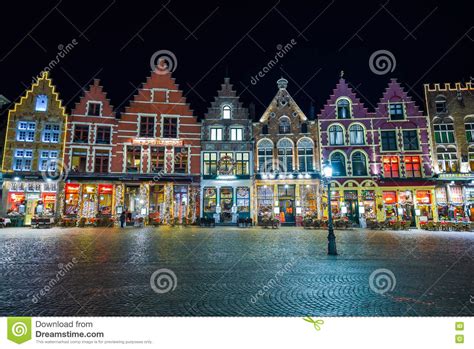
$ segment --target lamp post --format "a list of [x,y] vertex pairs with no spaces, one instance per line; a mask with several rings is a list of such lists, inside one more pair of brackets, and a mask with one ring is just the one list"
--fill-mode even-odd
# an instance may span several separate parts
[[327,182],[328,200],[328,255],[337,255],[336,238],[334,231],[332,216],[331,199],[331,186],[332,168],[330,164],[327,162],[323,169],[324,176]]

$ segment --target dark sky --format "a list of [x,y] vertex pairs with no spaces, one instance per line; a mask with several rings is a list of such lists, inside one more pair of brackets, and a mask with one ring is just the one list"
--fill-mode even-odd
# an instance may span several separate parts
[[[203,115],[227,72],[246,104],[254,102],[260,114],[276,92],[276,80],[282,75],[290,81],[288,88],[303,110],[308,111],[312,99],[318,112],[337,82],[340,70],[344,70],[346,79],[356,87],[367,106],[377,102],[390,78],[395,77],[405,84],[414,85],[412,95],[421,102],[424,82],[468,81],[472,71],[474,35],[472,14],[467,1],[389,1],[280,1],[156,1],[65,1],[7,1],[2,3],[0,26],[2,37],[0,52],[0,92],[12,101],[20,96],[36,74],[57,56],[59,45],[66,45],[75,39],[77,44],[54,68],[51,74],[63,100],[70,107],[78,100],[83,86],[87,86],[94,77],[100,78],[114,106],[120,110],[127,104],[136,87],[145,81],[150,72],[150,59],[157,50],[169,50],[177,57],[177,66],[173,75],[184,90],[197,116]],[[377,50],[388,50],[395,59],[394,71],[383,75],[374,74],[369,67],[369,58]],[[292,39],[297,43],[257,85],[251,85],[251,77],[259,72],[278,51],[278,45],[288,44]]]

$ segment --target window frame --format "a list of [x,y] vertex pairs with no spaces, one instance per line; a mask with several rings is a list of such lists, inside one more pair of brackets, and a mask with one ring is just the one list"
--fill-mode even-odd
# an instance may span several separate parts
[[[344,127],[339,124],[331,124],[328,128],[328,144],[331,146],[341,146],[345,145],[345,136]],[[342,134],[341,135],[341,143],[336,142],[338,139],[338,133]]]
[[[399,146],[397,136],[397,130],[381,130],[380,133],[380,147],[382,152],[390,152],[397,151],[399,150]],[[384,144],[390,145],[394,140],[395,148],[389,147],[391,148],[384,148]],[[389,135],[387,134],[391,134],[395,136],[390,138],[387,143],[387,140],[384,140],[384,135]]]
[[[86,124],[74,124],[73,137],[73,143],[84,144],[89,144],[90,138],[90,126]],[[76,135],[77,135],[78,128],[80,131],[80,136],[82,136],[78,138]],[[78,139],[82,139],[82,138],[86,138],[86,141],[78,141]],[[84,137],[84,134],[86,134],[86,137]],[[84,130],[87,129],[87,132]]]
[[[420,149],[420,143],[418,129],[404,129],[403,131],[402,129],[402,134],[403,150],[406,151],[419,151]],[[416,142],[416,148],[413,148],[413,139],[408,141],[409,142],[406,141],[407,137],[406,137],[408,133],[414,133],[415,137],[414,139]]]
[[[175,139],[179,138],[179,117],[167,115],[162,115],[162,138]],[[167,126],[166,124],[169,119],[169,121],[173,120],[173,122],[170,122]],[[166,131],[167,132],[172,132],[170,131],[175,131],[167,135]],[[175,129],[172,128],[175,127]]]

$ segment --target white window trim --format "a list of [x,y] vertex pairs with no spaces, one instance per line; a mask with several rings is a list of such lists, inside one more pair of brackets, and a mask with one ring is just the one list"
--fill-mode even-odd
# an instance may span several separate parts
[[[102,101],[90,100],[86,102],[86,116],[93,117],[102,117],[103,115],[103,103]],[[90,115],[89,112],[89,107],[90,103],[99,104],[100,104],[99,113],[99,115]]]
[[176,118],[177,120],[177,125],[176,130],[177,128],[177,134],[175,138],[166,138],[167,139],[179,139],[180,137],[180,121],[181,115],[173,114],[161,114],[160,123],[160,132],[161,138],[165,138],[164,136],[163,134],[164,130],[164,118]]

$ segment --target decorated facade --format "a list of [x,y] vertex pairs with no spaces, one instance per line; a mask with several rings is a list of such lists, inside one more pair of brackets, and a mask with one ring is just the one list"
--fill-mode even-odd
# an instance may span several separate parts
[[472,82],[467,83],[425,84],[425,92],[426,108],[430,123],[432,136],[433,163],[436,180],[436,199],[438,214],[442,220],[458,221],[465,220],[474,221],[474,95],[474,86]]
[[30,225],[34,217],[52,217],[56,215],[58,207],[57,203],[58,181],[62,179],[63,159],[67,120],[67,115],[54,85],[45,71],[32,85],[8,113],[2,168],[3,178],[3,192],[0,213],[14,219],[20,220],[19,224]]
[[202,217],[214,219],[217,224],[235,224],[241,220],[251,218],[251,199],[254,195],[252,186],[253,166],[253,157],[252,122],[249,118],[248,110],[243,107],[236,92],[233,88],[229,78],[225,78],[223,83],[202,122],[201,159],[201,179]]
[[317,125],[314,120],[310,120],[291,97],[287,89],[288,81],[282,78],[277,81],[278,92],[257,123],[254,123],[253,134],[255,141],[254,166],[255,176],[253,206],[253,220],[259,223],[266,217],[278,218],[281,224],[292,225],[301,225],[305,216],[321,217],[320,187],[319,172],[320,168]]

